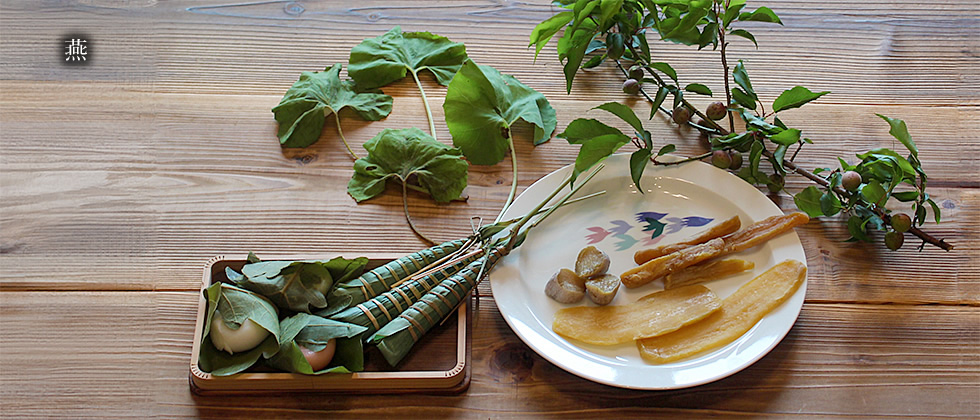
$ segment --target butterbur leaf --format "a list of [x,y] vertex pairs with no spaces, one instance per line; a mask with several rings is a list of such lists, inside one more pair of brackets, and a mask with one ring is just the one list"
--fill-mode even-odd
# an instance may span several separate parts
[[812,219],[823,215],[823,212],[821,208],[820,201],[822,194],[816,187],[811,185],[806,188],[794,196],[794,202],[798,209],[808,214]]
[[743,29],[736,29],[729,32],[728,34],[742,37],[749,40],[758,48],[758,44],[753,34]]
[[576,119],[567,126],[564,132],[556,136],[566,139],[568,143],[581,145],[575,164],[572,176],[573,181],[579,175],[617,151],[621,147],[630,141],[630,137],[624,134],[616,128],[608,126],[594,119]]
[[592,109],[600,109],[611,113],[617,116],[629,124],[638,132],[642,133],[644,129],[640,120],[631,108],[623,104],[616,102],[607,102]]
[[556,112],[542,94],[526,86],[513,77],[499,72],[490,66],[480,66],[468,59],[449,85],[444,107],[446,121],[454,143],[472,164],[493,165],[503,160],[509,148],[510,129],[519,119],[534,125],[533,144],[538,145],[549,140],[557,125]]
[[779,97],[773,102],[773,112],[779,112],[788,109],[797,108],[826,94],[830,93],[829,91],[817,92],[813,92],[802,86],[796,86],[781,93]]
[[355,161],[353,178],[348,182],[348,192],[358,203],[384,193],[386,182],[390,179],[396,179],[403,183],[415,179],[418,187],[429,194],[436,202],[448,202],[459,197],[466,185],[468,164],[461,158],[461,150],[444,145],[415,127],[404,129],[386,129],[364,144],[364,148],[368,151],[368,156]]
[[918,150],[908,131],[906,124],[903,120],[890,118],[880,114],[876,114],[881,118],[888,122],[891,128],[889,133],[903,144],[910,152],[913,157],[917,160],[918,156]]
[[245,278],[238,281],[237,285],[265,296],[280,307],[299,312],[309,312],[312,308],[322,308],[327,306],[326,297],[335,284],[359,276],[368,260],[362,257],[351,260],[339,257],[326,261],[271,261],[248,264],[243,267],[242,272]]
[[711,90],[706,85],[695,83],[691,83],[693,84],[688,84],[685,88],[686,91],[709,96],[713,96]]
[[[278,351],[278,338],[280,334],[277,309],[261,295],[224,283],[215,283],[204,290],[208,302],[199,360],[201,370],[217,376],[231,375],[245,370],[252,366],[262,357],[270,357]],[[210,337],[210,326],[216,316],[230,328],[237,329],[245,322],[250,319],[271,334],[254,349],[233,354],[219,350],[214,346]]]
[[390,96],[375,92],[361,93],[355,92],[353,83],[346,81],[341,81],[339,75],[342,65],[336,64],[320,72],[302,72],[301,76],[286,93],[279,104],[272,110],[279,125],[278,136],[282,147],[306,147],[318,141],[328,115],[338,113],[344,108],[350,107],[363,119],[373,121],[381,120],[390,113],[393,101]]
[[767,7],[761,7],[752,12],[741,13],[738,19],[741,21],[756,21],[782,24],[781,20],[773,11]]
[[406,77],[409,71],[416,74],[424,70],[431,72],[439,84],[447,85],[466,58],[465,46],[460,43],[452,42],[448,38],[427,32],[414,32],[402,33],[400,27],[396,26],[388,32],[378,37],[365,40],[351,50],[348,71],[359,89],[371,89],[381,87]]
[[[270,366],[286,371],[306,374],[349,373],[363,370],[363,349],[359,335],[367,329],[361,326],[328,319],[304,313],[300,313],[281,321],[281,330],[284,331],[279,351],[269,361]],[[314,372],[302,353],[301,346],[313,351],[323,350],[331,339],[336,340],[336,350],[334,356],[326,368]]]
[[564,11],[553,16],[538,24],[531,32],[529,46],[535,46],[535,60],[542,49],[553,36],[570,22],[573,18],[573,13],[570,11]]

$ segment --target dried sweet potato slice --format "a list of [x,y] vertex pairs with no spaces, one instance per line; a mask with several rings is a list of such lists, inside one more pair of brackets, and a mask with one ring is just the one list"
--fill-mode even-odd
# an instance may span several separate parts
[[664,335],[638,340],[637,344],[641,355],[646,361],[653,363],[665,363],[681,359],[728,344],[745,333],[767,314],[791,296],[801,286],[806,274],[806,268],[800,261],[787,260],[778,264],[744,285],[723,301],[721,308],[703,320]]
[[736,232],[741,226],[740,218],[736,215],[698,234],[676,243],[637,251],[634,255],[634,260],[638,265],[654,259],[680,250],[694,245],[698,245],[723,236]]
[[664,279],[664,285],[665,289],[670,289],[691,284],[701,283],[753,269],[755,265],[753,262],[732,258],[733,259],[716,260],[694,265],[682,270],[667,275]]
[[592,344],[603,345],[612,345],[667,333],[704,318],[720,307],[720,300],[716,295],[703,285],[694,285],[670,290],[659,291],[643,297],[631,304],[596,307],[584,306],[562,309],[556,312],[552,330],[561,336]]

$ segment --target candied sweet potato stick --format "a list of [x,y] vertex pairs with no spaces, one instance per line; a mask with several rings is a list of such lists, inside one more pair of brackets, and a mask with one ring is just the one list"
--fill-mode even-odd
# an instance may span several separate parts
[[653,363],[665,363],[681,359],[726,345],[744,334],[766,315],[795,293],[802,283],[806,274],[806,268],[800,261],[786,260],[775,266],[738,289],[735,293],[724,299],[721,308],[701,321],[660,336],[642,339],[637,341],[641,356],[647,361]]
[[753,269],[755,265],[753,262],[732,258],[733,259],[715,260],[691,266],[685,269],[667,275],[664,279],[664,283],[665,289],[670,289],[682,286],[700,283],[739,273]]
[[633,288],[641,286],[675,271],[721,255],[726,246],[724,239],[716,238],[703,244],[692,246],[670,254],[662,256],[625,272],[621,276],[622,283],[629,288]]
[[670,254],[665,255],[645,263],[624,273],[621,277],[623,284],[629,288],[638,287],[679,270],[709,259],[723,256],[763,244],[767,241],[809,221],[809,217],[805,213],[795,212],[790,214],[769,217],[753,224],[739,231],[720,238],[714,239],[704,244],[692,246]]
[[797,226],[805,224],[809,221],[809,216],[801,212],[796,212],[785,215],[773,216],[762,220],[723,238],[726,244],[726,251],[731,252],[737,252],[757,246]]
[[736,215],[700,233],[679,242],[652,248],[638,250],[634,255],[634,261],[638,264],[643,264],[654,259],[680,250],[694,245],[698,245],[709,241],[735,232],[742,226],[739,217]]

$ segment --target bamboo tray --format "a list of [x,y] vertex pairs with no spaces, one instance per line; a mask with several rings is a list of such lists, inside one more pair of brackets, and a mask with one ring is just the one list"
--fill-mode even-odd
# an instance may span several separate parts
[[[432,329],[417,343],[409,355],[395,369],[389,366],[378,351],[371,347],[366,347],[364,371],[350,374],[307,375],[274,371],[261,367],[256,367],[242,373],[229,376],[214,376],[201,370],[198,365],[207,303],[203,290],[215,282],[227,282],[225,266],[240,271],[246,260],[227,260],[220,256],[211,259],[205,266],[189,371],[190,390],[197,395],[209,395],[280,392],[286,393],[332,391],[341,390],[359,393],[414,393],[453,394],[462,392],[468,387],[470,380],[470,338],[468,333],[471,303],[466,302],[440,326]],[[370,259],[367,270],[382,265],[392,259]],[[310,258],[287,257],[279,259],[298,260]]]

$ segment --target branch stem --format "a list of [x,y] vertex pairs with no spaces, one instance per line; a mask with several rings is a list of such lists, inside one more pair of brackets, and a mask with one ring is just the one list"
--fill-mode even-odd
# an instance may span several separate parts
[[[730,108],[732,103],[729,76],[729,68],[727,62],[727,55],[726,50],[727,44],[725,39],[726,25],[718,25],[718,32],[720,47],[721,62],[723,69],[723,77],[726,95],[726,105],[729,122],[729,132],[735,132],[734,117],[734,113]],[[730,4],[730,0],[726,0],[724,4],[724,11],[727,11]],[[723,16],[723,13],[716,13],[716,16]]]
[[[938,239],[916,227],[912,226],[907,232],[921,239],[925,242],[947,251],[953,250],[954,246],[942,239]],[[799,167],[793,162],[784,159],[783,164],[784,167],[826,188],[830,185],[828,180]],[[890,217],[881,207],[874,205],[871,210],[886,223],[891,224]],[[850,198],[852,194],[838,185],[832,190],[836,193],[845,197]],[[768,158],[773,158],[772,153],[764,148],[762,154]]]

